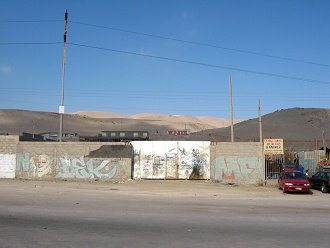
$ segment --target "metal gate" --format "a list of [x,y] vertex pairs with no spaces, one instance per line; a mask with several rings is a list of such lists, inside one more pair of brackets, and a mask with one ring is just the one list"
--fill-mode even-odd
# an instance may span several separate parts
[[202,141],[136,141],[132,142],[134,149],[134,168],[133,175],[134,179],[210,179],[210,142]]
[[273,179],[278,179],[281,169],[281,164],[284,163],[284,154],[282,155],[265,155],[265,176],[266,180]]
[[282,167],[281,165],[285,163],[286,164],[290,163],[291,164],[297,164],[298,166],[299,161],[298,154],[295,152],[291,150],[286,150],[285,149],[284,154],[266,155],[265,156],[265,179],[268,180],[275,179],[277,180],[281,171]]

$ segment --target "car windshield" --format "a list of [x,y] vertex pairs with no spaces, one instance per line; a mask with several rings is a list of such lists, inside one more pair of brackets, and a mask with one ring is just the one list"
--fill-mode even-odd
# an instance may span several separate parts
[[299,172],[288,172],[284,173],[283,177],[286,179],[306,179],[306,177],[303,173]]

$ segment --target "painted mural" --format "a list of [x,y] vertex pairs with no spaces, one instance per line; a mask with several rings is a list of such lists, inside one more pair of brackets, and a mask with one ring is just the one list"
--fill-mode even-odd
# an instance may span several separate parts
[[139,179],[139,178],[146,179],[210,179],[210,142],[168,141],[135,141],[137,142],[132,142],[134,151],[134,178]]
[[216,158],[215,173],[215,180],[225,183],[233,183],[242,182],[257,183],[258,180],[263,177],[261,168],[263,166],[261,158],[255,157],[250,157],[228,156],[219,156]]
[[34,177],[36,177],[40,178],[46,176],[51,176],[52,174],[52,168],[54,168],[54,165],[53,158],[50,156],[42,154],[43,155],[35,155],[30,158],[30,171]]
[[[51,177],[67,179],[100,179],[109,180],[115,177],[130,178],[131,176],[131,159],[111,158],[87,158],[83,156],[77,158],[75,157],[61,157],[57,159],[51,156],[43,154],[39,155],[32,155],[28,153],[17,154],[16,167],[16,171],[21,178],[38,178]],[[14,169],[14,177],[15,175],[15,167]]]
[[29,153],[26,153],[22,154],[17,154],[16,169],[17,173],[24,173],[28,175],[30,177],[38,178],[42,178],[46,176],[51,176],[53,175],[53,171],[54,165],[55,165],[54,160],[51,156],[43,154],[30,155]]
[[16,158],[16,154],[0,154],[0,178],[15,178],[15,174]]

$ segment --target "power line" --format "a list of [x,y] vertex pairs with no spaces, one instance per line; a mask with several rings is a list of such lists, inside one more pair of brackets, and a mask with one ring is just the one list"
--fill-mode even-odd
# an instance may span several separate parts
[[49,45],[58,44],[62,44],[62,42],[1,42],[0,45]]
[[64,20],[53,19],[55,20],[0,20],[0,23],[42,23],[57,22],[61,22]]
[[247,50],[233,48],[216,45],[214,45],[206,43],[191,41],[181,39],[170,37],[158,35],[146,33],[129,30],[118,28],[106,26],[90,24],[81,22],[73,21],[69,21],[72,23],[87,26],[100,28],[127,33],[138,35],[155,38],[172,41],[189,44],[194,45],[207,47],[225,50],[235,52],[242,53],[259,56],[288,61],[301,63],[315,65],[317,66],[330,67],[330,65],[328,64],[314,62],[287,57],[274,55]]
[[[203,108],[199,109],[195,108],[191,109],[187,108],[176,108],[175,111],[179,111],[184,112],[184,111],[195,112],[203,111],[204,112],[226,112],[227,110],[228,109],[210,108]],[[39,105],[58,106],[58,105],[59,104],[40,101],[36,101],[16,100],[11,99],[7,98],[9,99],[2,99],[7,102],[11,102],[19,104],[22,103],[27,103],[36,105],[41,106]],[[154,107],[156,108],[150,107],[141,107],[135,106],[137,107],[120,107],[116,108],[116,111],[137,110],[141,110],[141,108],[145,110],[152,111],[168,111],[168,109]],[[106,109],[103,107],[87,105],[67,104],[68,107],[85,108],[93,108],[93,111],[97,111],[94,109]],[[235,110],[235,112],[248,112],[255,111],[255,108],[250,108],[242,109],[243,108]],[[270,108],[271,109],[266,108],[268,109],[264,109],[265,112],[270,111],[274,111],[274,110]]]
[[[227,99],[228,96],[224,94],[223,95],[215,94],[191,92],[186,92],[186,94],[180,94],[171,92],[148,91],[131,91],[109,90],[81,90],[69,89],[66,91],[68,96],[75,97],[108,97],[110,92],[112,94],[112,98],[136,98],[136,99],[148,97],[149,98],[156,98],[163,97],[166,99],[181,99],[216,98]],[[5,94],[13,93],[16,95],[25,95],[48,96],[59,96],[59,94],[52,92],[57,92],[57,89],[51,89],[47,90],[37,89],[29,88],[31,89],[17,88],[0,88],[4,92],[9,92]],[[281,99],[283,98],[293,100],[327,100],[329,97],[326,95],[316,95],[318,96],[304,95],[295,96],[289,95],[271,95],[267,96],[263,95],[264,98],[269,99]],[[254,95],[232,95],[236,99],[256,99],[260,96]]]
[[273,73],[267,72],[258,71],[226,66],[221,65],[217,65],[199,62],[180,59],[166,57],[144,54],[140,53],[114,49],[95,46],[94,46],[83,44],[68,42],[69,45],[100,50],[113,52],[133,55],[163,60],[182,63],[202,66],[220,69],[243,72],[248,73],[267,76],[289,79],[298,81],[302,81],[311,83],[324,84],[329,85],[330,83],[329,81],[325,81],[306,78],[299,77]]
[[[233,48],[206,43],[186,40],[165,36],[147,33],[118,28],[100,25],[91,24],[82,22],[74,21],[68,21],[71,23],[80,25],[93,27],[106,29],[121,32],[144,36],[154,38],[172,41],[189,44],[194,45],[207,47],[225,50],[235,52],[248,54],[252,55],[265,57],[282,60],[307,64],[326,67],[330,67],[329,64],[320,63],[304,60],[287,57],[269,54],[248,50]],[[0,23],[44,23],[57,22],[61,22],[64,20],[55,19],[53,20],[0,20]]]

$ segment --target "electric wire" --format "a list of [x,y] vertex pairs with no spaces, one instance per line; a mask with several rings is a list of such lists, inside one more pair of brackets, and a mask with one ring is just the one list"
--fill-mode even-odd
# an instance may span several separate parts
[[42,23],[57,22],[62,22],[64,21],[59,19],[56,19],[52,20],[0,20],[0,23]]
[[0,45],[48,45],[59,44],[63,44],[63,42],[0,42]]
[[[111,90],[103,89],[95,90],[70,89],[66,89],[67,96],[73,96],[77,95],[87,97],[100,97],[104,96],[109,97],[109,94],[111,94],[111,98],[117,98],[125,97],[129,98],[162,97],[168,98],[170,96],[171,99],[185,99],[192,98],[190,99],[203,98],[217,98],[226,99],[230,97],[225,94],[221,94],[201,92],[185,92],[184,94],[175,92],[169,91],[147,90],[140,91],[136,90]],[[29,88],[1,88],[0,86],[0,90],[3,92],[13,93],[21,95],[32,95],[30,94],[41,96],[47,95],[48,96],[59,96],[59,94],[53,93],[58,91],[58,89],[51,89]],[[326,94],[324,95],[310,96],[312,95],[305,95],[293,96],[289,94],[273,94],[269,95],[263,95],[263,97],[268,99],[272,98],[277,99],[285,99],[289,98],[292,100],[309,99],[313,100],[317,99],[319,100],[323,99],[325,100],[330,99],[330,96]],[[233,98],[238,99],[244,99],[249,98],[254,99],[260,97],[256,95],[235,95],[234,93]]]
[[[326,67],[330,67],[330,64],[320,63],[304,60],[288,57],[275,55],[264,53],[248,50],[234,48],[206,43],[181,39],[167,36],[153,34],[141,32],[125,29],[114,27],[93,24],[76,21],[67,21],[70,23],[86,26],[99,28],[111,30],[126,33],[144,36],[154,38],[172,41],[179,42],[185,44],[195,45],[200,46],[219,49],[240,53],[271,58],[280,60],[284,60],[294,62],[307,64]],[[63,20],[56,19],[54,20],[0,20],[0,23],[36,23],[63,22]]]
[[225,50],[235,52],[242,53],[259,56],[288,61],[301,63],[315,65],[317,66],[330,67],[330,65],[328,64],[314,62],[287,57],[274,55],[247,50],[233,48],[216,45],[205,43],[180,39],[171,37],[140,32],[113,27],[98,25],[75,21],[70,21],[70,23],[87,26],[100,28],[127,33],[138,35],[155,38],[172,41],[188,44],[200,46],[213,48]]
[[71,42],[66,43],[73,46],[74,46],[94,49],[112,52],[127,54],[157,59],[181,63],[197,65],[206,67],[236,71],[266,76],[288,79],[307,82],[311,83],[324,84],[329,85],[330,81],[325,81],[313,79],[299,77],[273,73],[251,70],[235,67],[226,66],[222,65],[217,65],[199,62],[173,58],[146,54],[114,49],[101,47],[84,44],[75,43]]

